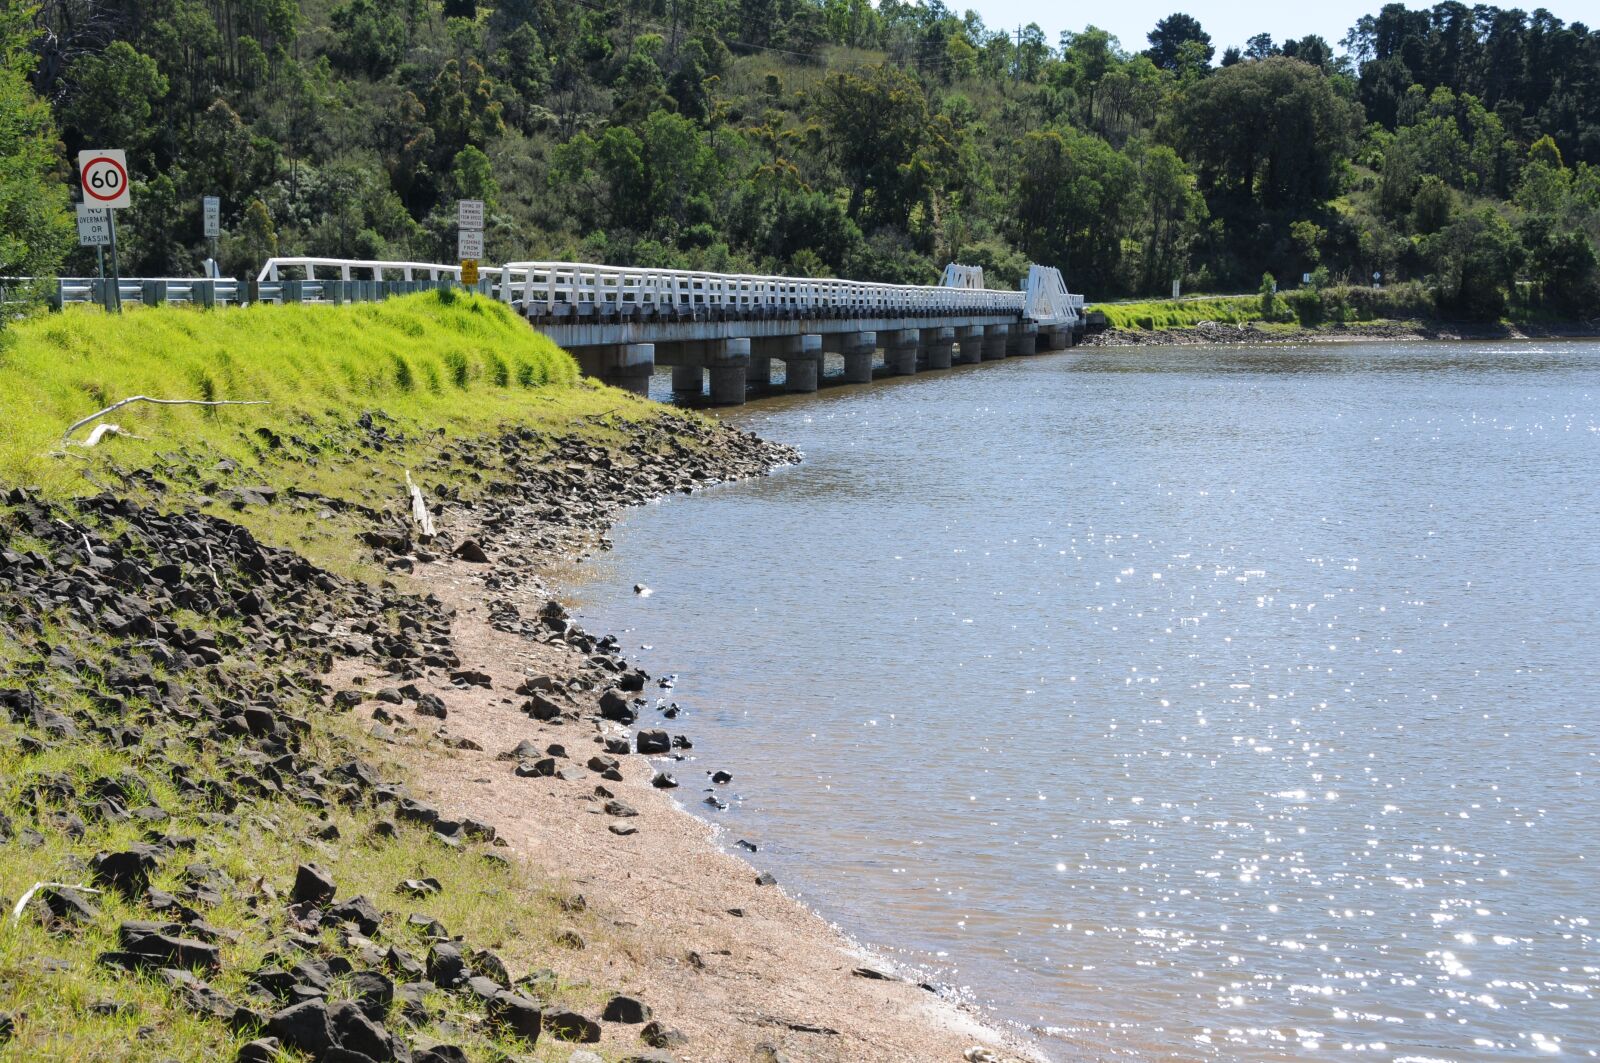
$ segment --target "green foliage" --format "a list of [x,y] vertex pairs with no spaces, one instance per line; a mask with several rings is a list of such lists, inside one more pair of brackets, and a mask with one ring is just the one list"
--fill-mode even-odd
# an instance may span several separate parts
[[[48,106],[34,93],[28,81],[34,62],[27,48],[35,35],[29,24],[30,10],[12,5],[0,11],[0,276],[51,276],[56,272],[67,250],[74,223],[67,212],[68,196],[53,122]],[[0,328],[4,328],[7,315],[0,312]]]
[[[248,276],[272,253],[444,260],[454,258],[454,199],[490,202],[493,258],[581,258],[689,268],[835,273],[868,279],[929,280],[950,260],[977,261],[1008,284],[1033,260],[1064,268],[1069,285],[1097,296],[1165,292],[1175,278],[1190,289],[1249,290],[1263,272],[1346,280],[1423,281],[1453,293],[1442,305],[1462,306],[1462,287],[1501,286],[1506,310],[1553,306],[1580,248],[1522,242],[1538,218],[1595,246],[1600,229],[1600,31],[1537,11],[1386,6],[1351,30],[1341,56],[1316,35],[1278,43],[1262,32],[1228,50],[1215,70],[1211,37],[1187,14],[1160,19],[1138,53],[1091,25],[1051,46],[1036,25],[1011,33],[941,5],[838,0],[698,0],[692,5],[522,0],[381,3],[376,0],[166,0],[155,6],[48,4],[35,12],[8,7],[7,122],[26,112],[27,75],[53,107],[66,147],[130,147],[136,206],[119,218],[127,273],[189,273],[209,251],[197,225],[199,196],[223,196],[225,269]],[[8,194],[5,261],[60,260],[62,165],[36,106],[30,152],[4,151],[0,165],[55,192]],[[1512,272],[1467,265],[1475,244],[1461,224],[1487,206],[1510,227]],[[44,28],[37,71],[22,51],[29,22]],[[93,252],[70,250],[67,269],[88,273]]]

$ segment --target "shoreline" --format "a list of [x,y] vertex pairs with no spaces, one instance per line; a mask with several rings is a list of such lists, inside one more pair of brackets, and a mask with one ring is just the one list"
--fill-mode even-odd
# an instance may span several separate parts
[[1187,328],[1144,330],[1111,328],[1086,338],[1080,347],[1171,346],[1230,344],[1245,346],[1382,341],[1475,341],[1565,339],[1600,338],[1600,324],[1575,323],[1551,326],[1527,324],[1512,325],[1453,322],[1400,322],[1340,324],[1312,328],[1264,329],[1253,323],[1235,324],[1207,322]]
[[[941,987],[910,980],[716,840],[722,826],[694,814],[690,805],[714,799],[725,788],[705,778],[715,766],[676,763],[693,741],[671,719],[650,710],[650,694],[666,691],[625,661],[613,637],[593,635],[573,626],[547,583],[552,570],[573,567],[609,544],[606,535],[627,508],[688,490],[673,459],[617,468],[608,449],[568,442],[561,457],[594,473],[577,477],[589,505],[573,521],[559,499],[560,479],[536,461],[517,480],[518,492],[484,507],[449,509],[441,516],[443,542],[472,538],[487,561],[441,556],[414,569],[409,580],[452,612],[451,640],[474,683],[419,683],[448,706],[442,740],[395,748],[425,793],[445,807],[494,823],[501,837],[536,870],[580,890],[594,913],[613,913],[619,940],[573,954],[580,973],[635,985],[689,1037],[681,1058],[699,1060],[1038,1060],[1040,1051]],[[742,442],[718,464],[707,486],[797,463],[799,454],[736,429],[717,428]],[[634,731],[665,732],[667,753],[622,752]],[[693,948],[654,941],[649,926],[692,927]],[[585,712],[597,696],[621,689],[629,706]],[[507,753],[524,742],[566,755],[508,759]],[[375,700],[357,713],[379,725],[396,716]],[[333,674],[352,683],[362,677],[348,664]],[[663,772],[673,777],[674,788],[653,786]],[[628,807],[622,816],[610,814],[616,800]]]

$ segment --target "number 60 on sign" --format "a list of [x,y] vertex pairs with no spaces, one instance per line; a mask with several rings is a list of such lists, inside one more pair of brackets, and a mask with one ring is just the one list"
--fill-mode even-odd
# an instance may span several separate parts
[[125,152],[119,149],[83,150],[78,156],[85,204],[104,209],[118,209],[130,206],[131,198]]

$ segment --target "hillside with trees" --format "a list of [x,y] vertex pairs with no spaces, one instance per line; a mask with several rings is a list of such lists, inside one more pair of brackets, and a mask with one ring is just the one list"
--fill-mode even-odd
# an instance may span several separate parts
[[1073,289],[1101,298],[1185,290],[1255,291],[1265,274],[1321,282],[1425,283],[1442,313],[1467,318],[1595,315],[1600,211],[1600,32],[1550,15],[1447,2],[1420,12],[1392,4],[1361,20],[1337,46],[1316,36],[1277,43],[1264,34],[1220,49],[1195,18],[1174,13],[1138,42],[1122,42],[1092,26],[1051,43],[1035,25],[1011,34],[942,5],[859,0],[399,0],[47,0],[36,8],[7,3],[0,82],[0,274],[92,268],[67,219],[72,156],[82,147],[126,147],[136,182],[133,208],[119,218],[128,274],[191,275],[204,257],[200,196],[223,197],[222,268],[243,277],[273,253],[447,261],[454,255],[454,200],[485,200],[489,260],[558,259],[933,283],[948,260],[983,265],[991,283],[1015,285],[1030,260],[1060,265]]

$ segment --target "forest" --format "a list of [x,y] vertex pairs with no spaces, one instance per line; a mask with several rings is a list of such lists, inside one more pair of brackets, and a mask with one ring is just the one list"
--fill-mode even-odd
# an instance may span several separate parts
[[933,283],[949,260],[984,266],[990,285],[1015,287],[1031,260],[1060,266],[1071,288],[1099,299],[1170,292],[1252,292],[1272,283],[1421,285],[1442,316],[1596,316],[1600,233],[1600,31],[1549,14],[1445,2],[1423,11],[1389,3],[1340,39],[1214,41],[1197,20],[1180,12],[1157,22],[1143,42],[1123,42],[1092,26],[1050,42],[1036,25],[1008,33],[940,3],[855,0],[328,0],[7,0],[0,21],[0,275],[93,272],[93,251],[75,247],[73,158],[85,146],[127,149],[135,203],[118,218],[125,274],[191,276],[210,251],[201,234],[201,196],[223,199],[222,270],[242,278],[274,254],[451,261],[458,197],[487,203],[487,260],[553,259]]

